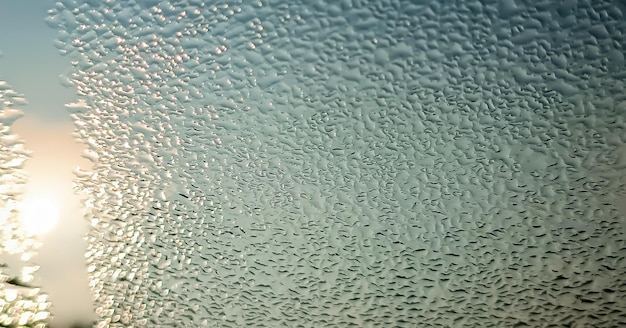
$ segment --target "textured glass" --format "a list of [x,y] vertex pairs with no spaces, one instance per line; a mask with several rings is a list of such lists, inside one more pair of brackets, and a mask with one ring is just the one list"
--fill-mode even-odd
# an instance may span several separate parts
[[88,145],[94,170],[79,173],[76,184],[83,194],[91,228],[87,258],[100,326],[195,327],[617,327],[626,325],[626,126],[625,7],[620,1],[598,0],[560,1],[413,1],[391,0],[369,1],[249,1],[61,0],[50,13],[49,23],[61,32],[57,44],[76,68],[66,83],[78,91],[82,100],[70,108],[77,128],[77,138]]
[[24,187],[27,178],[23,169],[23,164],[30,154],[24,147],[22,142],[10,129],[15,120],[22,116],[21,108],[26,102],[22,95],[13,90],[8,83],[0,80],[0,327],[44,327],[46,321],[49,317],[49,303],[46,296],[37,286],[36,273],[39,267],[33,263],[32,257],[42,244],[26,230],[18,215]]

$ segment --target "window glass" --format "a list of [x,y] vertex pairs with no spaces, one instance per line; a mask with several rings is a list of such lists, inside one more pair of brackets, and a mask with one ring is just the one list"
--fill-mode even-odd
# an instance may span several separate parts
[[77,190],[83,195],[90,228],[86,257],[99,326],[226,327],[264,326],[271,327],[405,327],[611,326],[626,325],[624,306],[626,187],[625,7],[617,1],[416,1],[392,0],[370,1],[232,1],[84,1],[60,0],[51,11],[47,22],[59,32],[57,46],[75,68],[66,83],[78,91],[81,100],[70,107],[79,140],[86,144],[93,169],[76,173]]

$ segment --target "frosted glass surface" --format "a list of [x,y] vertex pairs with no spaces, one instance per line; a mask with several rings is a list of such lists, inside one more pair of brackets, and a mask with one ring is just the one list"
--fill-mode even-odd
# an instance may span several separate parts
[[78,172],[77,187],[84,195],[91,228],[87,258],[100,326],[195,327],[617,327],[626,325],[626,263],[625,257],[626,181],[625,6],[620,1],[357,1],[153,1],[62,1],[50,12],[49,23],[60,31],[57,46],[76,67],[66,83],[78,91],[82,100],[70,108],[77,128],[76,137],[90,147],[85,155],[95,163],[92,171]]

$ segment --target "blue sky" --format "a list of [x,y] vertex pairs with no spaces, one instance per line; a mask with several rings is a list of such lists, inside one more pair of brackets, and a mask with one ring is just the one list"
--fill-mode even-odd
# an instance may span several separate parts
[[53,41],[56,37],[56,31],[48,26],[44,21],[48,9],[52,7],[56,1],[48,0],[1,0],[0,6],[0,50],[3,55],[0,59],[0,79],[8,82],[17,91],[24,94],[30,104],[24,110],[27,114],[35,116],[48,122],[69,122],[70,118],[63,105],[75,100],[73,90],[60,85],[60,75],[67,73],[70,67],[68,59],[63,57],[54,46]]

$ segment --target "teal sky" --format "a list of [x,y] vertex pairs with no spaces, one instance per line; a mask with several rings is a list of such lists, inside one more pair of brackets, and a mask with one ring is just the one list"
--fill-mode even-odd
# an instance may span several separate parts
[[48,122],[70,122],[70,117],[63,105],[75,101],[75,96],[72,90],[61,85],[60,75],[68,72],[71,68],[68,58],[62,56],[54,46],[53,42],[56,38],[56,31],[47,25],[44,20],[47,14],[47,10],[53,7],[56,1],[50,0],[0,0],[0,52],[4,55],[0,56],[0,80],[6,81],[18,92],[22,93],[30,104],[24,110],[26,115],[36,115],[38,119]]

